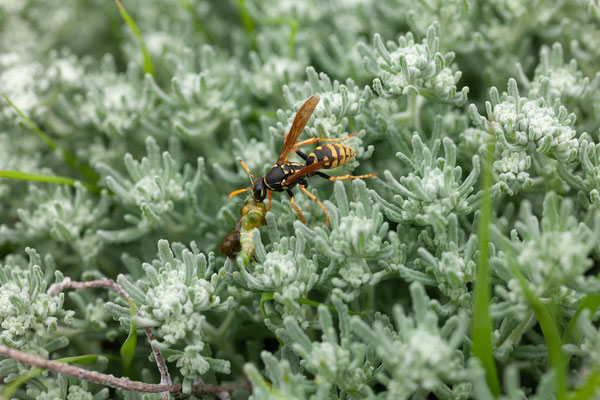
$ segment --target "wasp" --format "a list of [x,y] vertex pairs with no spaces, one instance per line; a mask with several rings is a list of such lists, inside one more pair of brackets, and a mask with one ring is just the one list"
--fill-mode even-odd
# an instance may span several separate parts
[[[241,164],[249,176],[251,183],[250,187],[234,191],[229,196],[230,198],[238,194],[252,190],[254,199],[258,202],[262,202],[267,196],[269,200],[268,211],[271,207],[271,191],[280,192],[285,191],[289,196],[291,206],[305,224],[306,220],[302,213],[294,203],[294,195],[291,189],[298,185],[300,190],[321,207],[327,216],[326,225],[330,222],[329,215],[326,208],[317,197],[306,189],[307,183],[307,178],[317,175],[330,181],[374,177],[379,176],[375,173],[357,176],[347,175],[334,177],[318,170],[325,169],[331,169],[346,163],[355,157],[355,153],[350,147],[337,143],[331,143],[342,141],[354,136],[354,134],[335,139],[313,138],[296,143],[300,135],[310,118],[320,100],[319,96],[311,96],[301,107],[294,118],[291,128],[285,137],[283,147],[275,163],[266,175],[255,178],[242,159]],[[307,155],[298,149],[299,146],[314,144],[321,142],[330,142],[319,146]],[[299,163],[288,160],[288,156],[292,150],[304,160],[304,164]]]

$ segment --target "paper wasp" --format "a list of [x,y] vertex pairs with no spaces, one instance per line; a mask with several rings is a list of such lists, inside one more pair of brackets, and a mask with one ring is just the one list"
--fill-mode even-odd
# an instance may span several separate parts
[[[327,210],[317,197],[306,189],[307,183],[306,178],[316,175],[332,181],[361,178],[376,177],[377,173],[356,176],[348,175],[333,177],[318,170],[330,169],[346,163],[354,157],[355,153],[350,147],[337,143],[320,145],[307,155],[296,147],[321,142],[336,142],[345,140],[356,135],[352,134],[341,138],[333,139],[312,138],[298,143],[296,142],[320,100],[319,96],[311,96],[302,106],[296,114],[289,132],[285,137],[284,144],[278,158],[273,166],[266,175],[255,178],[242,159],[241,164],[250,177],[251,187],[234,191],[229,196],[230,198],[240,193],[252,190],[254,198],[257,202],[261,202],[268,196],[269,202],[268,211],[271,207],[271,191],[281,192],[286,191],[290,198],[290,203],[292,207],[306,224],[306,219],[294,202],[294,195],[291,190],[297,185],[310,198],[316,202],[324,211],[327,217],[326,224],[330,223]],[[305,165],[287,160],[288,155],[293,150],[305,161]]]

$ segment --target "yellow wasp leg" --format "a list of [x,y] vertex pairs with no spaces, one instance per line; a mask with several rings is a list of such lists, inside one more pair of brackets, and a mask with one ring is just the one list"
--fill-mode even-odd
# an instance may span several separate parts
[[373,173],[369,174],[356,176],[350,175],[346,175],[335,177],[331,177],[327,178],[331,181],[334,181],[352,179],[361,179],[373,177],[377,177],[379,175],[376,173]]
[[290,203],[292,207],[298,214],[303,222],[304,223],[306,223],[306,220],[302,213],[299,209],[294,203],[294,199],[293,195],[290,195]]
[[326,215],[326,225],[328,225],[330,220],[329,216],[328,211],[326,208],[315,195],[308,191],[305,186],[301,185],[299,187],[301,191],[302,191],[310,198],[314,201],[322,208]]
[[303,141],[299,142],[295,144],[294,149],[295,149],[299,146],[303,146],[305,145],[312,144],[320,142],[334,142],[346,140],[352,137],[356,136],[355,132],[350,134],[344,137],[334,139],[322,138],[313,138]]

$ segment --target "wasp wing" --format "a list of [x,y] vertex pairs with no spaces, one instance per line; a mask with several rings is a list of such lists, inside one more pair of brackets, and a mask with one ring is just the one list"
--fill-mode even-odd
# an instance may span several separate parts
[[276,162],[278,164],[284,164],[288,155],[294,146],[297,140],[317,105],[320,100],[320,96],[311,96],[300,108],[295,117],[289,132],[285,137],[284,145],[280,154]]
[[314,163],[312,163],[303,167],[287,178],[285,182],[288,185],[303,177],[320,169],[323,169],[324,164],[328,161],[324,160]]

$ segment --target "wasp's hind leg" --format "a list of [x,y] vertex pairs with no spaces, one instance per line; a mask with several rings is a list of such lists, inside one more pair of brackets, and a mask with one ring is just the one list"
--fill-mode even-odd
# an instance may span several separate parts
[[296,148],[294,148],[294,150],[298,155],[301,158],[305,161],[307,161],[308,157],[305,153],[301,151]]
[[289,189],[285,191],[288,193],[288,194],[290,198],[290,204],[293,209],[297,212],[304,224],[305,222],[306,224],[306,220],[302,213],[299,209],[294,203],[294,194]]
[[316,202],[322,208],[325,213],[326,217],[326,225],[328,225],[330,220],[329,216],[328,211],[326,208],[315,195],[308,191],[304,185],[300,185],[299,187],[301,191],[302,191],[310,198]]
[[368,174],[355,176],[351,175],[346,175],[338,176],[334,177],[319,171],[318,170],[315,174],[325,179],[332,181],[344,180],[353,179],[361,179],[373,177],[378,177],[378,173],[374,173]]
[[297,147],[316,143],[321,142],[336,142],[346,140],[352,137],[356,136],[355,132],[350,134],[344,137],[332,139],[326,138],[313,138],[296,143],[293,149],[298,153]]

